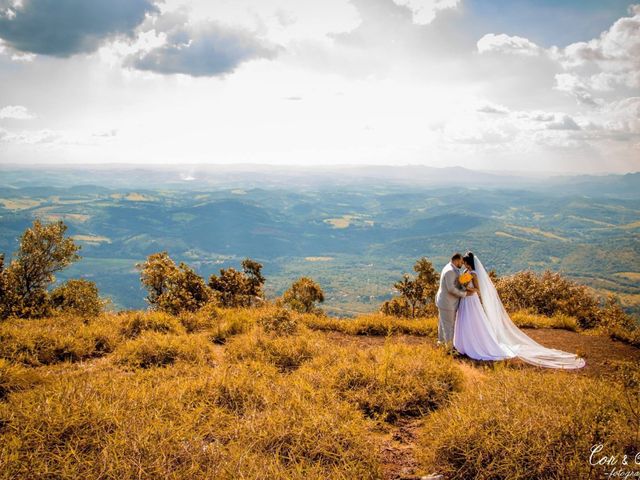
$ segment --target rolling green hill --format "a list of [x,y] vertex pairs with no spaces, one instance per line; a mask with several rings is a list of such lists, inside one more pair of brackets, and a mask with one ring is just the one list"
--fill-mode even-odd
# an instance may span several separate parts
[[421,256],[428,256],[439,269],[454,250],[474,250],[486,264],[502,275],[529,268],[558,270],[603,292],[616,292],[630,311],[640,313],[640,175],[532,179],[458,171],[421,170],[417,167],[400,167],[392,177],[386,169],[333,171],[333,184],[327,171],[223,171],[217,176],[212,167],[197,174],[194,182],[170,180],[179,176],[167,169],[149,170],[140,170],[44,169],[2,168],[0,184],[0,252],[14,252],[19,234],[37,217],[47,220],[63,219],[69,226],[69,232],[82,246],[83,259],[60,275],[60,279],[81,276],[95,280],[102,293],[112,298],[116,308],[144,308],[144,297],[134,265],[151,253],[166,249],[173,258],[190,263],[203,277],[250,256],[264,264],[269,296],[279,295],[296,276],[308,275],[319,281],[327,294],[327,310],[340,316],[373,310],[392,295],[392,283]]

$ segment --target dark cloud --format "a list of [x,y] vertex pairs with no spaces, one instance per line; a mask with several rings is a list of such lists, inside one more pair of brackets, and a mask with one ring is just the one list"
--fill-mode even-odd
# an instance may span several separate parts
[[128,59],[128,64],[136,69],[156,72],[162,74],[185,74],[193,76],[217,76],[232,72],[239,64],[252,59],[261,58],[274,58],[277,53],[277,49],[266,44],[258,39],[249,31],[238,28],[233,28],[209,21],[194,25],[173,25],[166,32],[167,40],[165,44],[150,51],[138,53]]
[[157,12],[157,8],[151,0],[23,0],[22,6],[13,8],[8,0],[0,0],[0,37],[11,47],[19,51],[61,57],[68,57],[75,54],[95,51],[105,39],[119,35],[131,35],[133,31],[144,19],[147,13]]

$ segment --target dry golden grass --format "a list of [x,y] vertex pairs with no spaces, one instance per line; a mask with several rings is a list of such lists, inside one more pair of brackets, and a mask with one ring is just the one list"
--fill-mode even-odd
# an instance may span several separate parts
[[68,373],[57,380],[10,397],[8,402],[0,405],[0,478],[112,478],[116,479],[161,478],[266,478],[300,479],[345,478],[380,479],[380,469],[365,421],[354,407],[326,391],[315,390],[302,378],[285,377],[269,364],[251,362],[214,367],[181,362],[166,368],[133,371],[127,374],[107,364],[99,368]]
[[23,366],[15,364],[0,358],[0,401],[4,399],[10,392],[25,390],[40,382],[40,376],[32,370]]
[[16,362],[34,366],[51,364],[66,361],[77,361],[93,357],[102,356],[112,351],[121,340],[118,328],[120,319],[113,315],[105,314],[86,322],[80,317],[63,316],[44,319],[13,319],[0,323],[0,357]]
[[121,331],[122,335],[128,338],[135,338],[145,331],[149,331],[161,333],[171,333],[175,334],[184,333],[185,329],[177,318],[167,313],[150,311],[152,312],[136,312],[123,316],[122,326]]
[[356,405],[367,416],[386,421],[393,421],[402,416],[407,417],[425,415],[446,403],[453,392],[461,390],[463,382],[462,373],[450,357],[428,345],[411,346],[395,343],[389,340],[382,346],[363,351],[353,347],[333,348],[305,365],[298,373],[309,379],[319,389],[333,389],[344,399]]
[[[425,471],[436,470],[451,479],[520,479],[599,478],[590,473],[589,456],[592,445],[602,443],[606,453],[621,454],[637,450],[637,432],[630,421],[632,414],[621,385],[575,375],[567,375],[529,370],[512,370],[503,368],[498,370],[486,381],[482,382],[462,393],[451,408],[442,409],[431,416],[420,433],[418,458]],[[638,409],[638,393],[636,385],[634,408]]]
[[564,314],[558,313],[551,317],[532,313],[525,311],[519,311],[510,314],[510,317],[517,326],[521,328],[542,328],[563,329],[573,331],[578,331],[579,327],[576,318]]
[[115,362],[122,365],[144,368],[169,365],[179,360],[196,363],[214,363],[215,356],[212,344],[203,335],[186,335],[164,334],[153,331],[148,331],[136,338],[120,345],[115,353]]
[[282,372],[291,371],[297,369],[305,362],[318,355],[328,347],[321,334],[301,327],[295,334],[282,336],[266,333],[260,328],[254,328],[250,331],[235,337],[225,346],[225,358],[231,362],[244,362],[248,360],[258,361],[276,366]]
[[624,342],[636,347],[640,348],[640,327],[633,330],[629,330],[621,328],[615,328],[610,331],[609,332],[610,337],[616,340]]
[[[485,370],[459,361],[431,346],[436,327],[434,319],[403,320],[376,314],[347,320],[292,313],[296,328],[271,328],[281,320],[275,307],[255,309],[209,309],[176,317],[158,312],[134,312],[101,315],[89,321],[70,316],[38,320],[11,320],[0,324],[0,479],[156,478],[195,479],[378,479],[383,477],[379,426],[394,426],[402,419],[421,418],[424,423],[416,454],[423,472],[438,471],[452,478],[508,479],[541,478],[584,478],[590,445],[599,440],[614,452],[631,450],[639,421],[631,412],[638,397],[636,377],[588,378],[568,372],[542,372],[524,367],[515,370],[499,363]],[[321,329],[357,334],[387,335],[373,346],[358,341],[337,347]],[[518,320],[539,326],[572,325],[566,318],[546,320],[524,314]],[[422,338],[417,345],[400,343],[393,333],[411,333]],[[637,365],[626,369],[638,373]]]
[[377,313],[363,314],[351,319],[342,319],[323,316],[309,315],[303,315],[300,320],[310,328],[316,330],[325,330],[338,331],[349,334],[356,335],[382,335],[403,333],[413,335],[435,337],[437,336],[437,318],[405,319]]

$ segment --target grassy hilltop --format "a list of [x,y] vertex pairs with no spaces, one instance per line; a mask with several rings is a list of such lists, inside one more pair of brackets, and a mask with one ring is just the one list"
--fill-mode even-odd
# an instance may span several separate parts
[[175,315],[159,312],[104,313],[94,317],[63,315],[41,319],[13,319],[0,323],[0,478],[110,478],[114,479],[163,478],[411,478],[436,471],[457,479],[595,478],[612,468],[589,466],[590,448],[601,443],[605,455],[631,454],[639,449],[640,350],[597,334],[579,333],[568,319],[522,314],[513,315],[518,324],[541,327],[526,332],[548,346],[575,351],[586,358],[587,366],[579,371],[557,371],[535,368],[517,361],[491,363],[451,357],[435,347],[436,322],[434,318],[402,319],[376,314],[345,319],[283,311],[271,305],[258,308],[219,308]]

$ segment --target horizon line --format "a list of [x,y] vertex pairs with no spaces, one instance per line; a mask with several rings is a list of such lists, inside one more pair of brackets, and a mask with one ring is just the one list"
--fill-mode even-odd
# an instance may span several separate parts
[[475,169],[458,165],[436,166],[428,164],[417,164],[413,163],[395,164],[310,164],[303,165],[288,163],[253,163],[249,162],[233,163],[138,163],[112,162],[88,163],[64,163],[30,162],[21,163],[9,162],[0,162],[0,169],[5,168],[20,169],[41,168],[45,167],[50,168],[72,169],[101,168],[144,169],[162,168],[167,169],[194,168],[203,167],[220,167],[228,169],[242,168],[276,169],[281,168],[305,170],[336,170],[374,168],[425,168],[444,171],[449,170],[462,170],[502,176],[518,176],[541,177],[556,176],[560,177],[575,176],[618,176],[639,174],[640,170],[621,172],[606,171],[602,172],[548,171],[524,170],[505,170]]

